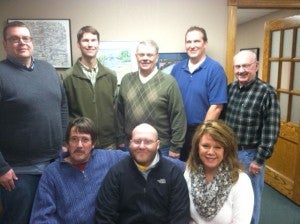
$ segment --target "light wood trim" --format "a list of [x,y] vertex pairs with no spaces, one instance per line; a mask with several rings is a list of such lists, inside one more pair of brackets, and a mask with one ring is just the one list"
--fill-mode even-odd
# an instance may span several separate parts
[[[262,75],[262,79],[268,81],[269,79],[269,77],[270,63],[269,59],[271,56],[270,48],[267,46],[270,46],[271,37],[271,33],[270,32],[266,32],[266,26],[268,23],[267,21],[265,24],[264,31],[265,29],[264,38],[263,56],[263,66]],[[278,83],[280,80],[277,80],[277,89],[280,87],[280,83]],[[279,79],[279,77],[277,78]]]
[[[273,30],[279,30],[292,28],[298,26],[300,20],[300,16],[292,16],[294,17],[289,17],[282,19],[275,19],[265,22],[265,28],[264,51],[263,66],[262,79],[268,83],[270,78],[271,48],[270,49],[271,42],[271,36]],[[276,87],[278,95],[285,92],[288,94],[288,103],[287,108],[288,108],[286,120],[290,122],[291,116],[292,94],[295,92],[292,90],[293,82],[294,74],[290,80],[289,89],[281,89],[282,63],[279,63],[279,71],[277,83],[277,87]],[[292,47],[293,51],[290,58],[282,58],[283,44],[283,34],[281,31],[280,38],[280,52],[279,57],[273,61],[284,61],[293,63],[294,59],[296,44],[296,39],[295,41],[297,30],[293,30],[293,43]],[[291,73],[293,73],[294,66],[291,66]]]
[[237,19],[237,7],[232,6],[228,6],[228,16],[227,35],[227,42],[226,61],[226,71],[228,82],[230,83],[234,80],[233,65],[233,57],[235,53],[236,47],[236,39]]
[[293,16],[287,18],[281,19],[274,19],[267,22],[269,29],[266,30],[268,31],[272,30],[276,28],[277,29],[283,29],[283,27],[288,28],[296,26],[298,23],[299,25],[299,20],[300,16],[299,15]]
[[[253,8],[258,9],[262,8],[279,9],[300,9],[300,0],[234,0],[227,0],[228,12],[227,30],[226,59],[226,66],[225,68],[229,82],[233,81],[234,77],[233,72],[233,57],[235,53],[236,48],[235,39],[236,41],[237,23],[237,8]],[[276,170],[276,165],[274,168],[268,165],[273,161],[266,162],[266,172],[265,181],[282,193],[286,195],[296,203],[300,205],[300,151],[297,149],[295,156],[297,158],[296,165],[294,168],[295,174],[293,179],[286,177],[280,173],[280,170]],[[283,138],[288,138],[295,135],[287,133],[283,128],[281,132]],[[263,59],[265,64],[269,62],[263,58]],[[263,66],[263,73],[267,66]],[[300,138],[298,135],[296,138]],[[277,140],[281,142],[281,139]],[[280,156],[280,161],[282,158]],[[300,142],[300,139],[297,141]],[[297,139],[293,139],[294,141]]]
[[239,8],[278,8],[283,9],[281,8],[290,9],[298,8],[300,7],[300,3],[299,0],[228,0],[228,5],[234,5],[238,7]]
[[293,193],[294,181],[290,179],[278,172],[270,166],[266,165],[265,172],[265,182],[266,182],[272,186],[275,186],[278,191],[279,191],[286,196],[291,199],[293,199]]
[[253,8],[260,9],[258,8],[283,9],[296,9],[300,8],[300,0],[228,0],[227,3],[228,8],[227,25],[227,32],[226,55],[226,61],[225,70],[228,78],[228,82],[232,82],[234,80],[233,67],[233,56],[235,55],[236,47],[236,43],[237,21],[237,8]]

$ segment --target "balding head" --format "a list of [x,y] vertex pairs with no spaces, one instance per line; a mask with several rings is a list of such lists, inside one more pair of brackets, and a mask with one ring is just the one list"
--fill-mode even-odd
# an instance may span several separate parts
[[156,155],[159,148],[159,145],[158,134],[155,128],[148,124],[144,123],[135,127],[132,132],[132,138],[130,141],[130,153],[133,159],[139,164],[146,167],[150,165],[154,159]]
[[256,78],[256,74],[258,70],[258,63],[256,58],[256,54],[253,52],[248,50],[244,50],[239,52],[235,55],[233,59],[234,71],[237,81],[238,79],[239,84],[241,87],[248,84]]
[[158,134],[155,128],[149,124],[145,123],[143,123],[139,125],[134,128],[132,132],[132,138],[134,138],[134,136],[138,133],[144,133],[148,135],[156,140],[158,139]]
[[243,50],[239,52],[234,56],[233,61],[235,65],[236,60],[237,61],[238,60],[248,58],[246,59],[252,62],[257,60],[256,54],[253,52],[249,50]]

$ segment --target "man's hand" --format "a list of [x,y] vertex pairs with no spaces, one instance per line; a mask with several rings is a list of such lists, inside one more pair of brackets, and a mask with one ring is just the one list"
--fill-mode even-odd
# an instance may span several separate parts
[[10,191],[14,189],[15,187],[14,181],[18,179],[13,170],[14,169],[10,169],[9,171],[4,174],[5,175],[0,176],[0,184],[8,191]]
[[175,153],[171,151],[169,151],[169,157],[175,158],[179,158],[180,157],[180,153]]
[[254,162],[251,162],[249,166],[249,173],[254,174],[252,175],[256,175],[259,174],[261,170],[261,166],[260,166]]
[[123,143],[118,145],[118,149],[123,150],[125,150],[125,144]]
[[67,152],[68,150],[66,146],[62,146],[61,151],[63,152]]

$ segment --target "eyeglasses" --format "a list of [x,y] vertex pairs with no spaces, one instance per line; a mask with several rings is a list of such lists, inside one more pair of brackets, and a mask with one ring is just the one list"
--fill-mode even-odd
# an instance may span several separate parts
[[156,54],[157,56],[157,53],[153,54],[154,53],[137,53],[137,56],[139,57],[143,57],[147,56],[145,57],[151,58],[155,56]]
[[16,36],[12,36],[12,37],[7,38],[8,41],[12,43],[20,43],[22,41],[25,43],[30,43],[32,41],[32,37],[28,36],[24,36],[20,37]]
[[241,68],[245,69],[249,69],[252,64],[256,63],[256,61],[254,61],[254,62],[246,64],[236,65],[232,66],[235,68],[233,69],[239,70]]
[[70,142],[74,144],[78,144],[81,140],[81,143],[85,144],[91,142],[91,139],[86,137],[81,137],[83,138],[75,137],[76,136],[70,138]]
[[135,139],[131,140],[134,144],[139,145],[141,145],[143,141],[144,145],[148,145],[147,146],[152,144],[158,141],[156,140],[157,141],[145,139],[141,140],[143,139]]

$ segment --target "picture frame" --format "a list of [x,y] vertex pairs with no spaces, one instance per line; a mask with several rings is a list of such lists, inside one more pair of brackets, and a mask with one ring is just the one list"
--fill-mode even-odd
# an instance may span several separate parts
[[177,52],[175,53],[159,53],[159,57],[157,65],[158,69],[159,69],[165,73],[167,74],[171,74],[172,69],[176,63],[184,59],[188,58],[188,55],[185,53]]
[[100,49],[97,55],[98,60],[105,66],[115,71],[117,75],[118,83],[119,85],[124,75],[128,73],[138,71],[138,67],[135,55],[138,42],[136,41],[101,41],[100,44]]
[[44,60],[50,63],[56,68],[70,68],[72,65],[72,56],[71,39],[71,35],[70,19],[8,19],[7,22],[18,21],[25,23],[28,27],[30,31],[31,35],[33,39],[33,57],[39,60]]

